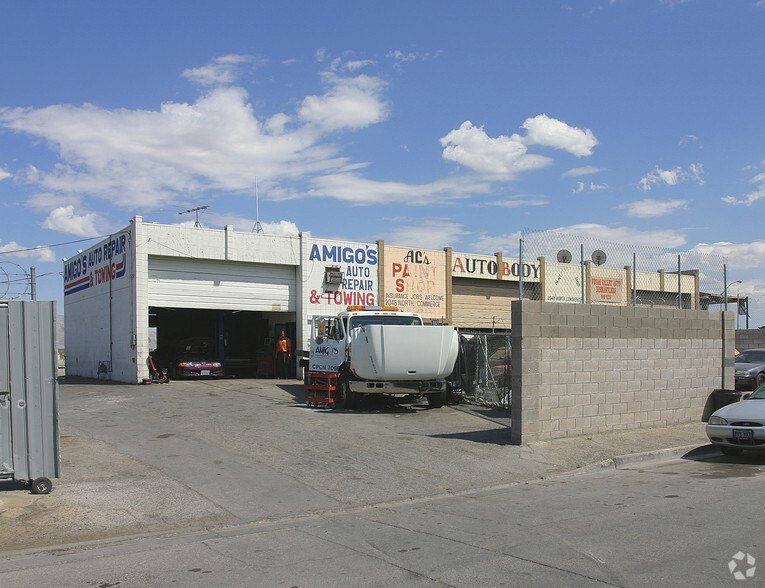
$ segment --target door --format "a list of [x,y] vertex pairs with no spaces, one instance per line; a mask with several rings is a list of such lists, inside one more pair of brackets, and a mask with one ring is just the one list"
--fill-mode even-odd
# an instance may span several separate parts
[[10,362],[9,339],[9,313],[7,307],[0,307],[0,476],[13,473],[13,463],[10,422]]

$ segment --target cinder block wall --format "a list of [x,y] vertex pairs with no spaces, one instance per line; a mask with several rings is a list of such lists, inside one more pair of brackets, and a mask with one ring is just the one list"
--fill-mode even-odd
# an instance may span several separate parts
[[512,303],[512,442],[520,445],[539,440],[599,433],[612,430],[662,426],[700,420],[708,397],[715,388],[733,388],[734,312],[712,312],[661,308],[566,304],[524,300]]
[[736,348],[740,351],[758,348],[765,348],[765,329],[735,330],[735,342]]

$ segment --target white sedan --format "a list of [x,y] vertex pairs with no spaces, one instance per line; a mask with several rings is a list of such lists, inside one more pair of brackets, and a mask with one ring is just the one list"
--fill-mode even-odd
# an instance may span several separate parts
[[762,385],[742,400],[722,407],[710,416],[706,428],[706,432],[711,442],[715,445],[726,455],[738,455],[744,450],[765,450],[765,385]]

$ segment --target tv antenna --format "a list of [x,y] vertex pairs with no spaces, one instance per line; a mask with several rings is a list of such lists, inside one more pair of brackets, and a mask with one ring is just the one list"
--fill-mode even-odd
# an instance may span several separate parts
[[256,209],[256,221],[251,232],[254,233],[262,233],[264,232],[259,219],[259,203],[258,184],[257,177],[255,177],[255,187]]
[[194,227],[201,227],[199,220],[199,211],[210,208],[206,205],[198,207],[189,209],[178,213],[180,215],[188,213],[195,213],[195,220]]

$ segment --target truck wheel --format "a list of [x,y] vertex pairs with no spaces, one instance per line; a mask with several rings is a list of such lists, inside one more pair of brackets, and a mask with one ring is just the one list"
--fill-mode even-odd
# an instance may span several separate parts
[[428,404],[431,408],[438,408],[442,407],[445,403],[446,399],[446,390],[442,390],[441,392],[435,393],[430,393],[426,395]]
[[[345,409],[351,410],[357,407],[357,395],[350,390],[347,379],[344,377],[340,378],[338,387],[341,392],[342,398],[342,404]],[[334,405],[339,406],[339,402]]]

